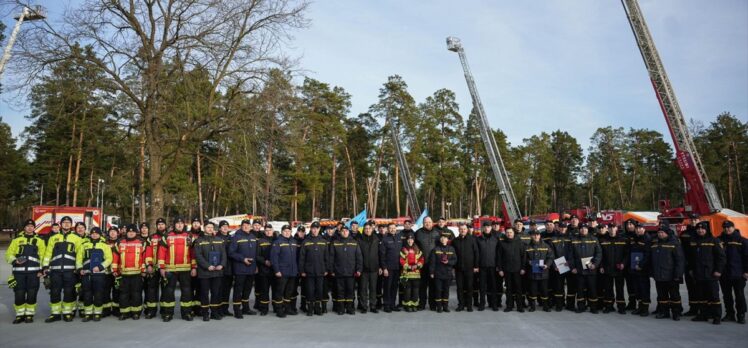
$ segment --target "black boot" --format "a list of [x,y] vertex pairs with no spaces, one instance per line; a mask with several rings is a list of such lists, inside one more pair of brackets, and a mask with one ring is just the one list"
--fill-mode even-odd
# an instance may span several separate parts
[[683,316],[694,316],[698,314],[697,310],[692,306],[689,306],[689,310],[686,312],[681,315]]
[[275,309],[276,316],[279,318],[285,318],[286,316],[285,309],[283,305],[278,305]]
[[449,313],[450,311],[449,306],[447,301],[445,301],[442,303],[443,309],[442,311],[445,313]]
[[45,323],[50,323],[54,322],[62,320],[61,319],[61,315],[59,314],[51,314],[46,320],[45,318]]
[[737,317],[737,323],[740,324],[745,324],[745,314],[738,314]]
[[209,321],[210,321],[210,315],[208,311],[207,310],[203,310],[202,313],[202,320],[206,322]]
[[646,317],[650,314],[649,311],[649,305],[644,303],[640,303],[640,307],[639,314],[641,317]]
[[520,313],[524,313],[524,298],[523,300],[522,296],[515,296],[515,297],[514,301],[517,307],[517,311]]
[[351,315],[355,315],[355,310],[354,306],[352,302],[346,302],[346,306],[347,308],[346,310],[347,314]]
[[637,303],[635,299],[631,299],[630,297],[628,304],[625,308],[625,310],[630,311],[638,310],[637,309]]
[[727,312],[725,316],[721,319],[721,321],[726,322],[736,322],[735,313],[733,312]]
[[681,315],[680,310],[676,309],[672,309],[672,319],[675,321],[679,321],[681,317]]
[[657,313],[655,317],[657,319],[671,318],[670,317],[669,312],[665,309],[660,309]]
[[535,312],[536,308],[535,301],[531,300],[529,302],[529,312]]
[[324,302],[319,302],[314,304],[314,314],[318,316],[322,316],[323,314],[323,310]]
[[242,313],[241,306],[237,305],[235,305],[233,306],[234,312],[234,317],[237,319],[243,319],[243,315]]

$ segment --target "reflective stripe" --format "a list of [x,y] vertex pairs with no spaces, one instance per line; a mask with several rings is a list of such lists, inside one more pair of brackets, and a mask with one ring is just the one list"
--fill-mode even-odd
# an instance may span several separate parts
[[53,270],[65,270],[69,269],[70,270],[74,270],[75,268],[75,266],[71,265],[66,265],[64,266],[51,266],[50,269]]
[[71,255],[65,254],[61,255],[58,255],[52,258],[51,261],[54,261],[61,258],[66,258],[75,261],[75,257]]
[[38,258],[30,256],[27,256],[27,260],[30,261],[40,262]]
[[41,269],[41,267],[14,267],[13,266],[12,271],[22,271],[20,272],[27,271],[40,271]]

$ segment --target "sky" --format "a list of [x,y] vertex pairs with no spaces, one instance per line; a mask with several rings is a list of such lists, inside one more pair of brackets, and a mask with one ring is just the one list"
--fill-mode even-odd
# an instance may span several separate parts
[[[419,103],[439,89],[446,88],[456,92],[461,114],[466,118],[471,108],[471,100],[457,54],[446,50],[446,36],[457,36],[462,40],[490,125],[504,130],[513,146],[535,134],[561,129],[576,137],[586,151],[591,136],[598,127],[649,128],[668,135],[667,128],[620,1],[614,0],[459,1],[435,0],[318,0],[311,4],[308,14],[310,27],[295,32],[287,53],[300,58],[300,67],[305,75],[344,89],[352,95],[351,117],[365,111],[377,100],[379,90],[391,75],[400,74],[408,85],[410,92]],[[727,111],[748,122],[748,0],[640,0],[640,5],[685,117],[709,124],[720,112]],[[29,113],[27,97],[7,92],[0,97],[0,115],[10,126],[17,137],[28,123],[23,117]],[[77,4],[76,0],[36,1],[48,8],[49,17],[60,16],[66,4]],[[7,15],[4,20],[10,31],[14,21]]]

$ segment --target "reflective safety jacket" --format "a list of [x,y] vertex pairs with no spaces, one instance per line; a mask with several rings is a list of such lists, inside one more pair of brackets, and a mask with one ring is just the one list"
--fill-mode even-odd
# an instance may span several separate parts
[[83,239],[73,232],[71,230],[66,232],[61,232],[49,238],[45,252],[45,257],[42,266],[46,268],[47,267],[52,271],[74,271],[76,267],[76,253]]
[[146,245],[150,250],[146,254],[146,260],[145,258],[146,265],[150,265],[153,266],[157,264],[158,260],[157,261],[158,255],[158,251],[160,243],[164,235],[165,231],[161,232],[157,231],[157,232],[151,235],[146,241]]
[[400,256],[400,261],[402,268],[402,274],[401,278],[410,279],[420,279],[420,271],[423,267],[424,263],[424,258],[422,252],[414,247],[405,246],[401,249]]
[[131,239],[122,239],[117,243],[116,252],[113,257],[112,271],[119,274],[126,275],[135,275],[145,272],[145,262],[148,249],[145,241],[138,237]]
[[184,231],[173,231],[168,233],[165,237],[161,239],[158,251],[158,264],[159,268],[171,272],[189,271],[197,268],[197,264],[192,253],[192,247],[193,241],[191,235]]
[[[6,260],[11,266],[13,272],[37,272],[41,271],[42,260],[45,253],[45,244],[42,239],[34,235],[28,236],[23,234],[11,240],[11,243],[6,252]],[[22,261],[20,265],[16,263],[17,260]]]
[[81,244],[79,249],[76,254],[76,270],[85,270],[93,273],[93,268],[99,266],[99,273],[104,274],[108,273],[110,265],[112,265],[113,257],[111,248],[102,238],[95,240],[86,237]]

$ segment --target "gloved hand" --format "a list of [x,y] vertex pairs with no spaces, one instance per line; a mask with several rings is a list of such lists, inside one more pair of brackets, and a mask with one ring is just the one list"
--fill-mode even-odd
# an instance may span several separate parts
[[15,288],[17,285],[17,281],[14,277],[13,275],[10,275],[7,281],[7,282],[9,289],[15,289]]
[[120,285],[121,278],[123,278],[120,276],[116,276],[114,280],[114,287],[115,289],[119,289]]

